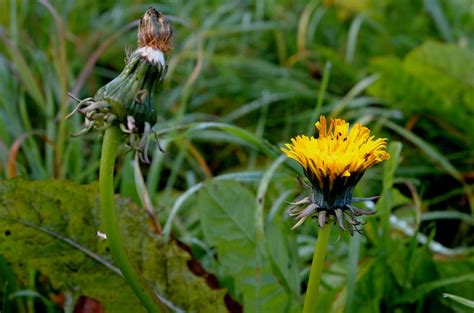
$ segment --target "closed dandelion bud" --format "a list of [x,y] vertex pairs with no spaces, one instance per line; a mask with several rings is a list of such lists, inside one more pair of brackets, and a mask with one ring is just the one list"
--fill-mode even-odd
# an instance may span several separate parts
[[370,130],[357,122],[350,130],[348,123],[340,119],[331,119],[328,129],[326,119],[323,115],[315,125],[319,132],[318,138],[301,135],[291,139],[291,143],[286,145],[282,150],[287,156],[297,161],[303,168],[305,175],[311,183],[311,195],[293,204],[289,214],[298,220],[293,228],[297,227],[310,217],[316,218],[321,228],[331,219],[335,220],[341,229],[351,231],[361,231],[358,227],[362,222],[358,220],[357,216],[374,214],[374,211],[367,211],[354,206],[354,203],[373,199],[377,197],[365,198],[354,198],[351,193],[367,169],[380,162],[387,160],[390,156],[386,149],[386,138],[376,139],[370,135]]
[[151,125],[155,124],[157,117],[155,108],[152,102],[152,94],[157,91],[167,71],[167,67],[164,54],[171,49],[172,32],[170,22],[164,15],[150,7],[145,13],[140,22],[138,32],[138,48],[127,55],[125,67],[117,77],[97,91],[93,98],[89,98],[82,100],[74,111],[83,114],[86,118],[84,128],[74,135],[80,135],[92,129],[104,129],[112,125],[119,125],[122,131],[128,135],[128,144],[131,148],[140,152],[143,161],[147,162],[146,151],[148,144],[148,138],[151,131]]

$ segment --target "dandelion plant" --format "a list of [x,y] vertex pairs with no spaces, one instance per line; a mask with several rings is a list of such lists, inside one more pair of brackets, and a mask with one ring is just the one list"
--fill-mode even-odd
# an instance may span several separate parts
[[353,205],[356,203],[375,198],[356,198],[352,196],[353,190],[362,177],[365,171],[377,163],[387,160],[390,156],[386,149],[386,139],[382,138],[376,139],[370,135],[370,130],[357,122],[350,130],[349,123],[341,119],[330,119],[329,128],[325,117],[321,116],[319,121],[315,125],[319,132],[318,138],[301,135],[294,138],[282,150],[287,156],[295,160],[303,167],[304,173],[311,184],[311,195],[295,203],[289,214],[295,217],[297,221],[293,228],[300,226],[304,221],[311,217],[315,218],[320,228],[317,244],[314,252],[307,291],[306,293],[303,312],[316,312],[321,273],[332,224],[337,223],[343,231],[360,232],[361,221],[356,218],[360,216],[374,214],[376,211],[367,211]]
[[165,53],[169,51],[171,45],[172,33],[170,22],[164,15],[150,7],[145,13],[140,22],[138,32],[138,48],[128,54],[123,71],[113,80],[98,90],[94,97],[81,100],[73,113],[77,112],[85,116],[84,128],[73,135],[81,135],[93,129],[104,131],[100,168],[99,186],[100,192],[101,220],[113,258],[127,282],[145,307],[148,312],[161,312],[167,310],[144,280],[127,254],[120,234],[114,202],[114,188],[113,184],[115,161],[121,144],[125,142],[129,148],[137,153],[142,161],[148,162],[147,152],[152,131],[151,127],[156,121],[157,116],[152,101],[152,94],[163,79],[167,70],[165,59]]

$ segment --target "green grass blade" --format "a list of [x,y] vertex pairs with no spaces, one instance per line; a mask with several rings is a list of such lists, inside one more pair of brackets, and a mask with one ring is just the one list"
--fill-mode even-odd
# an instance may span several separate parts
[[457,169],[451,164],[447,158],[446,158],[439,152],[428,143],[413,133],[394,123],[385,119],[382,123],[387,127],[393,130],[416,146],[436,164],[441,167],[444,171],[460,182],[464,183],[464,179]]
[[474,309],[474,301],[458,296],[452,294],[446,293],[445,294],[444,292],[443,297],[448,298],[454,301],[470,308]]

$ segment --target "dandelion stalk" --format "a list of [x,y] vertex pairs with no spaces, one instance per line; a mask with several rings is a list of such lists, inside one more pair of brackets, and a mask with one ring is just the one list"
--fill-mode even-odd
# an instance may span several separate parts
[[282,150],[287,156],[295,160],[303,167],[304,173],[310,184],[310,195],[292,204],[288,214],[298,220],[293,229],[301,225],[308,219],[314,219],[320,228],[311,266],[309,281],[303,309],[304,313],[316,313],[322,269],[332,225],[336,223],[342,231],[349,231],[352,236],[355,231],[360,233],[364,221],[359,220],[358,216],[374,215],[375,211],[368,211],[355,206],[354,203],[372,200],[378,197],[358,198],[352,196],[353,190],[364,174],[367,169],[380,162],[389,159],[390,154],[386,151],[386,138],[376,138],[370,135],[370,130],[358,123],[351,127],[346,121],[339,119],[330,119],[329,124],[325,117],[321,116],[319,121],[315,125],[319,133],[318,138],[301,135],[294,138]]
[[309,280],[304,302],[303,313],[312,313],[316,312],[319,293],[319,289],[321,277],[326,251],[328,244],[331,230],[332,226],[332,223],[328,223],[322,228],[319,231],[317,242],[314,252],[313,257],[310,273]]
[[122,141],[122,134],[119,128],[115,126],[111,126],[105,130],[105,133],[102,146],[102,151],[100,163],[100,171],[99,182],[100,196],[101,218],[103,228],[107,236],[108,244],[114,261],[121,271],[128,284],[145,307],[149,313],[160,312],[166,312],[165,306],[155,297],[153,292],[146,282],[139,273],[137,268],[130,260],[125,250],[124,244],[120,234],[119,226],[117,222],[117,217],[114,200],[114,174],[115,162],[119,146]]
[[114,201],[114,169],[119,147],[124,143],[137,154],[140,160],[149,163],[148,156],[149,138],[152,131],[151,125],[155,124],[157,118],[151,95],[155,92],[165,76],[167,69],[164,54],[170,49],[172,34],[170,22],[167,18],[153,8],[149,8],[141,19],[138,31],[138,48],[128,54],[124,69],[116,78],[98,90],[94,97],[83,99],[69,116],[77,112],[85,116],[84,128],[72,135],[81,135],[92,130],[105,131],[102,148],[99,183],[100,194],[101,222],[107,238],[109,247],[114,261],[121,271],[126,281],[149,313],[166,312],[166,307],[155,295],[151,288],[141,275],[137,267],[127,254],[124,242],[121,236]]

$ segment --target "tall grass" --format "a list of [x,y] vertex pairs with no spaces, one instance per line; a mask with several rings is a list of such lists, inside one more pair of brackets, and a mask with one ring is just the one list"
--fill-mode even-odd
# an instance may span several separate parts
[[[143,169],[145,187],[164,227],[164,235],[176,237],[191,246],[194,254],[207,269],[217,274],[221,284],[240,302],[240,292],[226,275],[215,255],[215,247],[206,238],[196,206],[196,195],[205,185],[206,180],[241,182],[256,193],[258,229],[267,239],[272,225],[282,223],[288,229],[292,223],[285,214],[287,203],[300,195],[301,189],[294,177],[299,171],[295,165],[280,158],[279,146],[295,134],[313,132],[313,124],[320,113],[370,125],[378,135],[389,138],[394,157],[390,163],[366,174],[357,194],[383,194],[377,205],[380,215],[367,221],[363,237],[334,237],[328,251],[328,274],[323,276],[322,305],[332,312],[431,311],[461,310],[459,305],[441,297],[442,291],[466,297],[473,296],[472,277],[465,270],[474,266],[472,259],[474,201],[471,187],[473,176],[473,141],[462,125],[453,122],[459,115],[472,116],[473,79],[461,74],[464,65],[455,63],[456,56],[438,63],[448,63],[450,77],[454,76],[462,86],[451,99],[449,83],[433,87],[423,80],[411,93],[404,93],[418,75],[418,63],[412,64],[404,75],[390,77],[376,61],[383,58],[402,62],[421,45],[430,40],[453,45],[469,60],[474,60],[474,19],[469,0],[449,1],[359,1],[295,1],[173,1],[165,3],[150,3],[137,0],[105,1],[25,1],[5,0],[0,5],[0,179],[22,176],[31,179],[57,178],[86,183],[95,182],[98,172],[100,147],[95,132],[79,138],[69,136],[82,123],[77,117],[67,121],[63,118],[76,104],[68,92],[79,98],[88,97],[117,74],[123,65],[124,47],[134,45],[136,20],[150,4],[169,15],[175,28],[175,47],[170,55],[168,75],[163,89],[154,97],[159,114],[155,128],[166,154],[150,150],[151,164]],[[298,266],[297,285],[305,289],[315,236],[313,227],[307,225],[300,231],[289,234],[285,252]],[[143,188],[143,181],[135,181],[132,155],[125,155],[117,169],[116,191],[140,203],[138,188]],[[414,91],[447,88],[439,98],[431,93]],[[440,73],[429,72],[432,79],[444,82],[448,79]],[[301,300],[295,296],[293,310],[298,310]],[[9,270],[1,264],[2,282]],[[41,285],[30,286],[42,293]],[[437,110],[445,104],[446,111]]]

